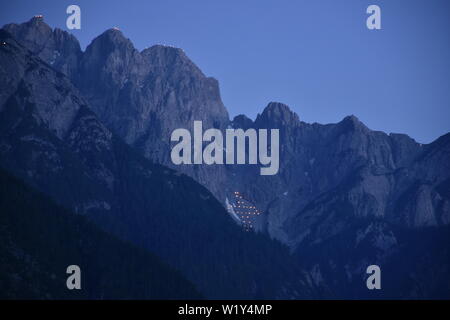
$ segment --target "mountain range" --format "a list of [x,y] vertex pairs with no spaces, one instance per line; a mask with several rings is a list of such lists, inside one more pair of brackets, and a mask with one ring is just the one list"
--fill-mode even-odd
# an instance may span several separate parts
[[[449,226],[450,218],[450,132],[428,145],[421,145],[405,134],[389,134],[371,130],[352,115],[335,124],[306,123],[284,103],[270,102],[254,121],[242,114],[231,119],[221,100],[218,81],[203,74],[181,49],[159,45],[138,51],[119,29],[109,29],[99,36],[83,51],[75,37],[64,31],[50,28],[39,16],[25,23],[5,25],[0,32],[0,166],[28,186],[50,197],[51,201],[71,212],[80,215],[118,242],[124,241],[155,256],[181,275],[205,298],[450,298],[450,278]],[[202,120],[205,128],[280,129],[280,170],[276,176],[260,176],[258,167],[247,165],[173,165],[170,159],[170,133],[177,128],[192,128],[193,120]],[[247,203],[262,213],[254,217],[251,233],[232,213],[235,193],[243,194]],[[380,264],[383,276],[383,291],[368,291],[365,284],[366,266]],[[183,292],[174,296],[196,296]]]

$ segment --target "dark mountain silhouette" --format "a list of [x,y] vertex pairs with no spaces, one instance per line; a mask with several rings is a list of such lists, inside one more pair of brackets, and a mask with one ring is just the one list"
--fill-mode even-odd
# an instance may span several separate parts
[[[102,231],[83,216],[76,215],[55,204],[47,197],[26,186],[20,181],[0,169],[0,203],[2,210],[0,217],[0,261],[0,286],[2,290],[0,295],[1,299],[171,299],[175,298],[184,299],[202,298],[193,286],[178,273],[150,253],[122,241]],[[66,290],[66,270],[70,261],[80,266],[82,274],[81,290]]]

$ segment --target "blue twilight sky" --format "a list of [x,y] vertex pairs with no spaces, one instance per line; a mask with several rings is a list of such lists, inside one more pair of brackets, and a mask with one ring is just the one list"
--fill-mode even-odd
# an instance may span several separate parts
[[[66,30],[66,6],[77,3],[81,8],[82,18],[81,30],[73,31],[84,49],[93,38],[108,28],[116,26],[140,49],[159,43],[181,47],[206,75],[219,79],[223,101],[232,116],[243,113],[253,118],[271,101],[279,101],[289,105],[303,121],[324,123],[337,122],[347,115],[354,114],[373,130],[407,133],[421,143],[428,143],[450,130],[450,0],[444,0],[180,0],[46,1],[2,0],[0,6],[0,25],[12,22],[24,22],[36,14],[43,14],[46,23]],[[371,4],[380,5],[382,12],[382,31],[371,31],[366,28],[366,8]]]

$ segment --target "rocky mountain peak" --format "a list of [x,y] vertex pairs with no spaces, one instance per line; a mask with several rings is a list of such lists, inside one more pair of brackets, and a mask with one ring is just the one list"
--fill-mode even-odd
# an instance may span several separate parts
[[93,96],[99,91],[110,92],[113,96],[127,83],[134,83],[146,73],[149,71],[143,62],[138,50],[136,50],[130,39],[126,38],[118,28],[112,28],[107,30],[94,39],[87,47],[80,60],[78,67],[78,73],[74,78],[79,87],[87,96]]
[[186,57],[186,56],[183,49],[169,45],[157,44],[143,50],[142,53],[145,54],[157,53],[163,55],[172,55],[182,57]]
[[34,15],[29,21],[25,23],[25,25],[32,26],[44,29],[47,29],[51,31],[51,27],[47,24],[45,23],[43,15]]
[[[116,27],[113,27],[106,30],[95,39],[107,39],[110,41],[118,43],[125,42],[129,42],[130,40],[124,36],[124,35],[120,29]],[[95,40],[94,38],[94,40],[93,43]]]
[[27,23],[30,24],[41,25],[41,26],[50,28],[44,21],[44,16],[39,14],[32,17]]
[[294,112],[285,104],[278,102],[270,102],[266,107],[260,115],[259,113],[254,123],[275,126],[295,126],[300,123],[298,115]]
[[99,54],[105,57],[111,53],[117,51],[134,51],[136,50],[130,40],[124,36],[122,32],[117,28],[110,28],[95,38],[88,46],[86,50],[85,54],[89,56],[92,54]]
[[36,31],[40,31],[43,33],[50,33],[53,29],[44,21],[44,17],[41,15],[36,15],[26,22],[21,24],[17,24],[13,23],[6,25],[3,27],[21,28],[19,29],[31,31],[32,30]]
[[53,29],[44,22],[43,16],[37,15],[27,22],[20,24],[9,24],[4,26],[3,29],[10,33],[16,39],[20,39],[20,43],[47,63],[57,70],[62,72],[70,77],[74,73],[82,52],[78,40],[72,34],[57,28]]
[[354,115],[349,115],[351,116],[346,116],[342,121],[338,123],[338,126],[342,129],[343,129],[350,131],[357,131],[366,132],[370,131],[363,122],[362,122]]
[[[81,50],[78,40],[71,34],[58,28],[52,29],[44,20],[43,15],[36,15],[27,22],[20,24],[7,24],[2,28],[12,34],[16,39],[20,39],[21,43],[34,53],[39,54],[47,49],[53,49],[58,50],[66,48],[66,50],[73,50],[78,54]],[[41,57],[45,60],[46,57]]]
[[39,15],[33,17],[27,22],[20,24],[8,24],[3,27],[6,31],[10,32],[15,38],[20,38],[24,45],[34,53],[39,53],[52,34],[52,28],[44,22],[43,16]]
[[197,78],[203,78],[207,77],[203,73],[189,58],[182,49],[176,47],[158,44],[145,49],[141,52],[143,59],[154,68],[156,72],[167,73],[171,74],[176,71],[177,74],[188,74]]
[[252,120],[245,115],[241,114],[236,116],[235,116],[232,122],[232,126],[235,128],[240,128],[244,130],[246,130],[249,128],[253,127],[254,124]]

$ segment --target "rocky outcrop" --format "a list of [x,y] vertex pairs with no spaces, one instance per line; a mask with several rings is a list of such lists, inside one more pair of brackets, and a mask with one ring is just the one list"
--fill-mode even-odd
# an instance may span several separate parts
[[78,40],[72,35],[58,28],[52,29],[45,23],[42,16],[35,16],[28,22],[21,24],[8,24],[2,28],[10,33],[36,55],[56,69],[62,72],[70,77],[75,76],[82,53]]

